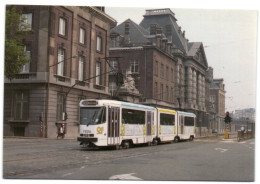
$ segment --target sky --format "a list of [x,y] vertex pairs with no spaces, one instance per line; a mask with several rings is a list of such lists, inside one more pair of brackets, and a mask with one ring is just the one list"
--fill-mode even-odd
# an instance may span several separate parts
[[[256,48],[257,38],[257,10],[250,10],[198,9],[194,9],[172,8],[169,6],[174,13],[177,20],[178,25],[182,27],[182,30],[185,30],[185,36],[191,42],[203,42],[205,52],[207,57],[208,65],[212,67],[214,71],[213,75],[215,79],[222,78],[224,79],[226,94],[226,110],[231,112],[237,109],[250,108],[255,108],[256,104],[256,56],[257,52]],[[136,7],[126,8],[128,7],[106,7],[106,13],[108,14],[118,21],[118,25],[129,18],[139,24],[143,18],[146,9],[153,9],[153,7],[144,8]]]

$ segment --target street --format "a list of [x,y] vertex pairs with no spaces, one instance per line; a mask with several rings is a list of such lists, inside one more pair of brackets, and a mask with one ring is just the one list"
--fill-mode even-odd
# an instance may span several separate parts
[[152,180],[189,181],[254,181],[254,139],[251,139],[239,142],[233,140],[227,141],[220,138],[210,138],[196,139],[191,142],[187,141],[170,144],[163,144],[156,146],[138,146],[133,148],[120,150],[106,149],[90,150],[81,148],[76,140],[32,139],[5,138],[3,141],[3,178],[8,179],[59,179],[112,180]]

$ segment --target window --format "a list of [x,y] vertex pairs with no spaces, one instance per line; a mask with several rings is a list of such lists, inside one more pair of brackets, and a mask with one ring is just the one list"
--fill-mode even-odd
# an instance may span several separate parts
[[79,36],[80,34],[79,38],[79,42],[84,45],[85,43],[85,33],[86,33],[85,29],[81,28],[80,29]]
[[215,102],[215,95],[211,95],[213,96],[210,96],[210,102]]
[[79,60],[78,71],[78,79],[79,81],[83,81],[84,79],[84,57],[83,56],[79,56]]
[[163,94],[164,96],[163,91],[163,84],[161,84],[160,91],[160,99],[163,100]]
[[166,80],[169,80],[169,69],[167,65],[166,68]]
[[111,47],[116,47],[116,37],[112,37],[111,40]]
[[80,108],[80,124],[83,125],[94,125],[101,124],[106,122],[106,107],[95,107],[87,108],[84,107]]
[[138,73],[139,71],[139,64],[138,60],[134,60],[136,59],[130,61],[131,72],[134,73]]
[[171,70],[171,81],[174,82],[174,73],[172,67]]
[[114,82],[110,82],[109,85],[109,90],[112,96],[113,96],[116,91],[117,87],[116,82],[112,81]]
[[161,68],[160,73],[161,78],[164,78],[164,64],[161,64]]
[[154,66],[155,70],[156,71],[154,71],[156,76],[158,76],[158,61],[155,61],[155,68]]
[[63,48],[59,48],[58,51],[58,61],[57,70],[57,74],[63,76],[64,74],[64,64],[65,60],[64,62],[65,58],[65,50]]
[[97,36],[97,39],[96,48],[98,52],[102,52],[102,38],[99,36]]
[[117,72],[118,70],[118,61],[113,61],[113,60],[109,62],[110,64],[110,72],[113,72],[111,71]]
[[59,21],[59,34],[63,36],[66,36],[66,19],[62,18],[60,18]]
[[173,87],[171,87],[170,97],[170,101],[173,102],[173,95],[174,91],[173,93]]
[[65,113],[65,94],[61,93],[58,93],[57,96],[57,108],[56,117],[57,121],[62,121],[63,113],[64,111]]
[[167,85],[166,87],[166,101],[170,100],[169,99],[169,89]]
[[101,71],[101,63],[100,62],[96,62],[96,85],[100,85],[101,83],[101,75],[100,77]]
[[160,113],[160,125],[171,125],[171,126],[175,125],[175,115],[168,114]]
[[194,117],[184,117],[184,125],[187,126],[194,126]]
[[17,120],[28,120],[29,116],[29,95],[28,91],[18,91],[15,93],[14,110],[14,119]]
[[158,95],[158,84],[159,83],[155,82],[154,89],[154,98],[157,99]]
[[20,31],[28,31],[32,30],[32,13],[27,13],[25,14],[21,14],[20,18],[21,22],[20,27]]
[[145,111],[134,110],[128,109],[122,109],[122,123],[125,124],[135,124],[144,125],[145,123]]
[[[31,59],[31,46],[27,45],[24,46],[24,50],[26,53],[26,57],[27,59]],[[23,66],[21,72],[22,73],[29,73],[30,71],[30,62],[28,62],[24,65]]]

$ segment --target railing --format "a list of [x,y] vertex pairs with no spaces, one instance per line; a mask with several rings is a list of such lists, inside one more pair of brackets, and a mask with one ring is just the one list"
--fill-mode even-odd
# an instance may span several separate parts
[[19,73],[21,74],[17,74],[15,75],[15,79],[36,79],[37,77],[37,73]]
[[48,80],[48,72],[32,72],[28,73],[23,73],[15,74],[15,77],[11,80],[10,80],[7,78],[6,77],[4,83],[24,83],[41,82],[47,82]]

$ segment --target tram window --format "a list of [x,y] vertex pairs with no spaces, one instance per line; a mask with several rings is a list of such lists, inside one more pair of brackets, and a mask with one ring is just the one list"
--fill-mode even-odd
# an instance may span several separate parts
[[125,124],[145,124],[145,111],[134,110],[128,109],[122,109],[122,123]]
[[160,113],[160,125],[175,125],[175,115],[166,114]]
[[187,126],[194,126],[194,117],[184,117],[184,125]]
[[80,124],[85,125],[94,125],[104,123],[106,120],[106,108],[104,107],[96,107],[92,108],[81,108],[80,111],[81,111],[80,116],[81,114],[80,120]]

